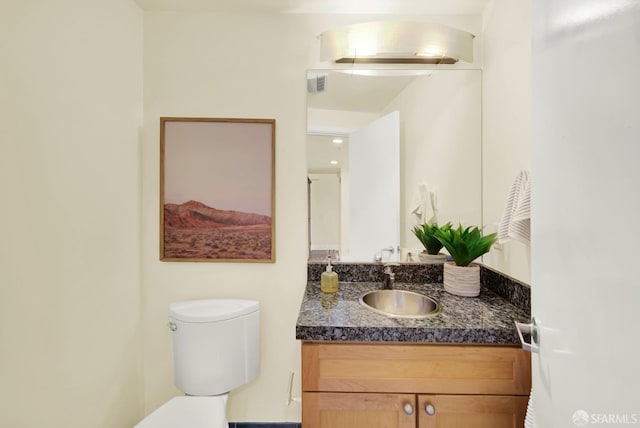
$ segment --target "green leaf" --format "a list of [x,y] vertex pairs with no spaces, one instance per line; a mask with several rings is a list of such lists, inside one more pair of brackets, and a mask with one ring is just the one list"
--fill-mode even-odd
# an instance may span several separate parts
[[447,231],[451,229],[452,225],[449,221],[448,223],[440,227],[435,223],[430,225],[430,224],[425,223],[421,225],[414,226],[412,230],[415,235],[423,245],[428,254],[438,254],[441,249],[442,249],[443,245],[436,237],[436,231]]
[[439,230],[434,233],[435,238],[445,247],[455,262],[459,266],[467,266],[477,258],[488,252],[496,240],[497,234],[493,233],[482,237],[481,229],[475,226],[471,226],[464,229],[461,224],[455,229]]

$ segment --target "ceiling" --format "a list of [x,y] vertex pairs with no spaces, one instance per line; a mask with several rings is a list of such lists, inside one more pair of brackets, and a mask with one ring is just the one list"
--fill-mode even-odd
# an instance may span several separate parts
[[[386,106],[416,77],[412,75],[397,76],[364,76],[332,71],[326,78],[326,92],[307,93],[307,108],[337,110],[376,113],[381,113]],[[308,74],[313,75],[313,71]]]
[[[307,168],[310,173],[338,173],[343,166],[348,164],[348,136],[342,136],[343,143],[335,145],[332,141],[335,137],[320,135],[307,135]],[[332,164],[331,161],[337,161],[337,164]]]
[[137,4],[145,10],[154,11],[164,10],[228,12],[245,13],[300,13],[323,14],[341,13],[356,14],[481,14],[489,0],[349,0],[208,0],[135,0]]
[[[326,74],[326,91],[307,94],[307,107],[317,109],[362,112],[381,114],[388,106],[416,77],[415,71],[409,71],[405,74],[398,70],[391,70],[391,74],[380,70],[372,76],[351,74],[342,72],[325,70],[324,72],[309,71],[308,76],[314,76],[318,74]],[[342,167],[348,163],[348,135],[342,136],[344,143],[337,145],[332,142],[334,135],[343,135],[339,133],[333,135],[328,131],[326,135],[308,134],[307,139],[307,166],[309,171],[315,173],[338,173]],[[431,74],[425,70],[416,72]],[[330,161],[339,161],[333,166]]]

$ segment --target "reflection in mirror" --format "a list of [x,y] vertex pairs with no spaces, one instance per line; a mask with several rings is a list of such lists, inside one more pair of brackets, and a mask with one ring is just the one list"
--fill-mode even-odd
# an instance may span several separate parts
[[406,260],[409,253],[416,260],[423,247],[411,232],[412,225],[434,221],[481,225],[481,75],[479,70],[435,70],[323,71],[308,72],[308,116],[307,161],[309,181],[309,230],[311,259],[325,259],[329,251],[339,254],[342,261]]

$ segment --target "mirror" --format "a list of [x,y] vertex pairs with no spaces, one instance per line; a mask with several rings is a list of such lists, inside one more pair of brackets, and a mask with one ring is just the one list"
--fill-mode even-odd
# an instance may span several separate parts
[[446,69],[441,70],[310,70],[307,75],[308,90],[307,103],[307,165],[308,171],[310,260],[324,260],[329,252],[337,253],[342,261],[406,260],[409,252],[415,260],[423,248],[411,231],[413,226],[428,221],[460,223],[467,225],[482,225],[481,210],[481,102],[481,72],[477,70]]

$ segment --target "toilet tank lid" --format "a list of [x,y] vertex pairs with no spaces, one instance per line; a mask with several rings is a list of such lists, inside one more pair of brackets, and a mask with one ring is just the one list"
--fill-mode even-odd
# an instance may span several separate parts
[[259,302],[253,300],[231,299],[210,299],[208,300],[196,300],[177,302],[169,305],[169,313],[172,318],[180,321],[197,323],[219,321],[227,320],[249,314],[259,310]]

